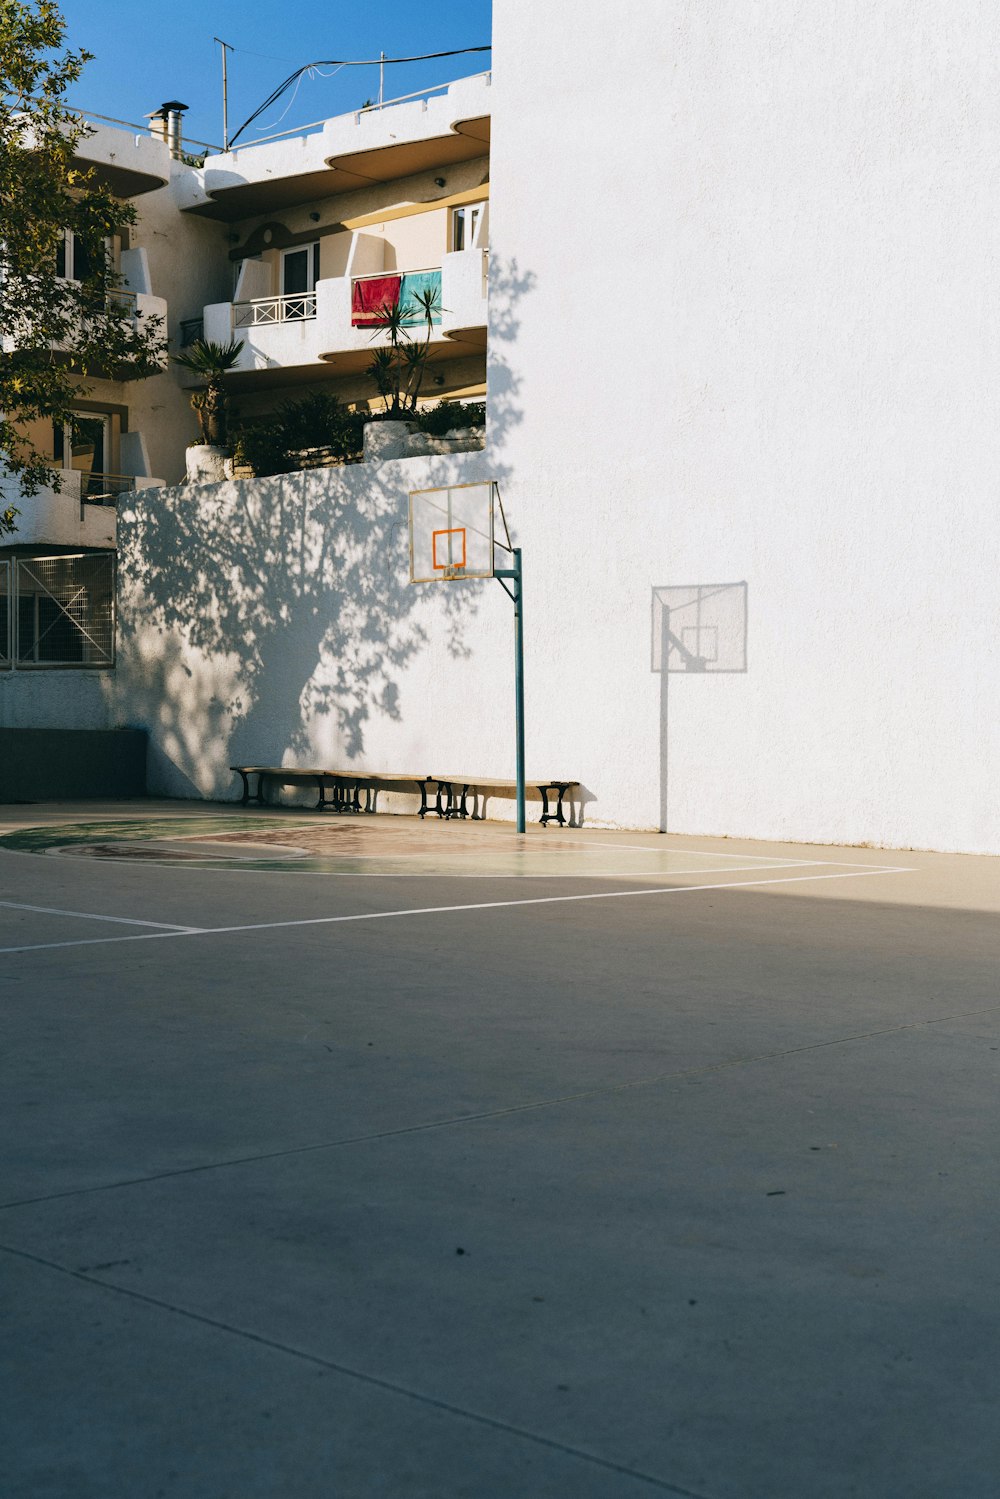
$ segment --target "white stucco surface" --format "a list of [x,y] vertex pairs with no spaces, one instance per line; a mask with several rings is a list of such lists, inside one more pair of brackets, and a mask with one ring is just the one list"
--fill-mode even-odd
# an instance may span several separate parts
[[[122,507],[119,524],[120,596],[117,720],[151,730],[150,792],[178,796],[232,796],[238,786],[228,768],[234,762],[431,773],[468,765],[481,774],[513,775],[513,611],[497,583],[421,588],[408,584],[407,498],[409,489],[484,476],[483,453],[356,465],[252,481],[140,493]],[[408,809],[413,798],[386,803]]]
[[[620,6],[613,25],[597,3],[496,0],[493,96],[490,404],[492,459],[519,520],[529,575],[529,736],[542,758],[572,761],[614,820],[690,832],[1000,852],[998,603],[1000,438],[994,411],[1000,364],[996,213],[1000,105],[996,61],[1000,19],[973,0],[942,8],[928,0],[856,0],[829,10],[785,0],[760,8],[733,1]],[[654,587],[746,582],[746,672],[651,672],[650,633]]]
[[17,510],[13,530],[4,536],[4,545],[38,545],[71,548],[113,548],[116,535],[116,509],[115,505],[81,504],[81,472],[65,469],[60,476],[60,490],[43,487],[34,495],[27,498],[21,496],[19,484],[0,478],[0,507],[11,505]]

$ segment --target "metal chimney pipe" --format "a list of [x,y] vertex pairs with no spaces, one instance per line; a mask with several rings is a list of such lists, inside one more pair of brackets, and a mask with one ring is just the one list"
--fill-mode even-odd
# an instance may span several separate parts
[[165,136],[172,159],[180,159],[182,155],[182,116],[189,106],[177,100],[170,100],[160,106],[160,114],[165,117]]

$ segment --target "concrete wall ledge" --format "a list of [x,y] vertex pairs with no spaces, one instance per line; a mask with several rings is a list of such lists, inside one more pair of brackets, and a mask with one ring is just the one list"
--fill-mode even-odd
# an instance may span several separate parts
[[432,436],[419,430],[414,423],[403,421],[378,421],[365,425],[363,433],[363,462],[380,462],[402,458],[443,455],[482,450],[485,446],[485,427],[459,429],[440,437]]

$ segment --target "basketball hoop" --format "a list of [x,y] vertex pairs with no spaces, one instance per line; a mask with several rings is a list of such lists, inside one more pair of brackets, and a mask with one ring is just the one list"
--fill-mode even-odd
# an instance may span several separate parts
[[[489,481],[413,491],[409,494],[410,583],[436,583],[496,577],[513,602],[515,623],[515,692],[517,788],[517,833],[525,832],[525,776],[522,599],[522,566],[520,549],[512,547],[497,483]],[[512,566],[497,568],[494,561],[497,547],[510,555]],[[495,535],[495,516],[499,513],[504,541]]]

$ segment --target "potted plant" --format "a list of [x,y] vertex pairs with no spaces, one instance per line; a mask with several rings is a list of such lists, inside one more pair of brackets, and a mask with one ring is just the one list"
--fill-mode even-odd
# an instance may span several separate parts
[[201,443],[188,445],[187,454],[187,477],[189,482],[217,482],[225,477],[224,461],[228,455],[228,395],[223,378],[236,364],[244,346],[242,341],[232,340],[225,344],[199,338],[186,351],[173,357],[175,363],[205,380],[204,388],[194,391],[189,399],[199,421]]
[[[385,405],[381,420],[365,429],[365,458],[383,458],[402,456],[408,431],[405,422],[414,416],[430,351],[433,328],[441,313],[440,288],[432,284],[410,294],[404,302],[386,303],[380,310],[373,339],[387,336],[388,342],[373,351],[367,371]],[[408,330],[414,326],[419,330],[414,334]]]

